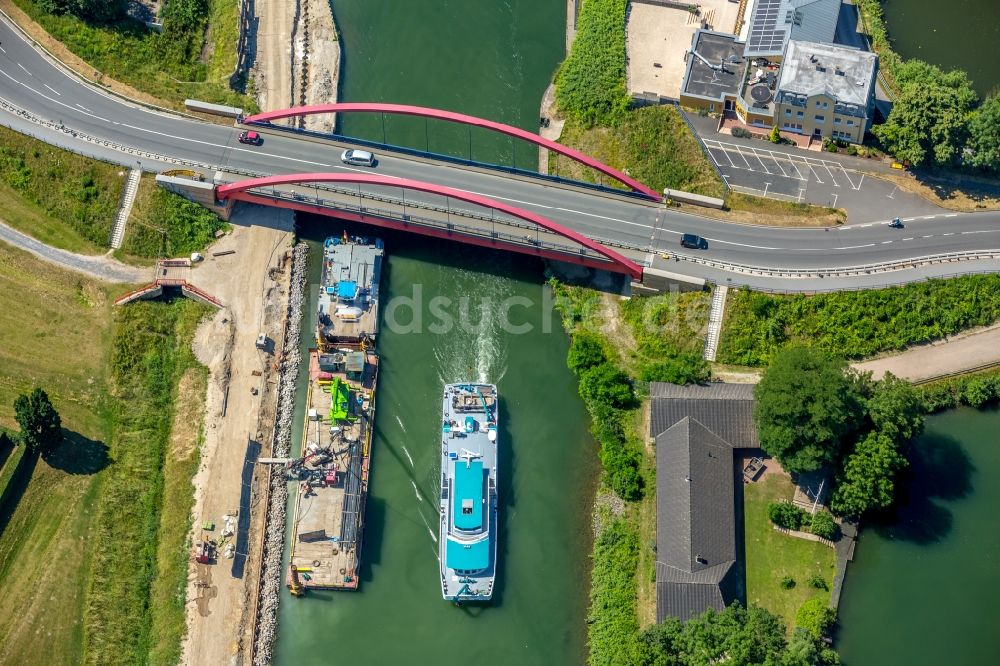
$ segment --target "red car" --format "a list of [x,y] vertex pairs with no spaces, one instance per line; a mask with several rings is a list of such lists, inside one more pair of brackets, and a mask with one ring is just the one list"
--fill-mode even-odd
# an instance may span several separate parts
[[245,131],[240,134],[238,139],[240,143],[254,145],[260,145],[262,142],[262,138],[257,132],[251,131]]

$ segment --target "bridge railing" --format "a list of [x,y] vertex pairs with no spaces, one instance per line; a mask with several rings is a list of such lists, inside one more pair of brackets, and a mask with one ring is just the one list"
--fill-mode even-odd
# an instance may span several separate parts
[[[281,200],[366,216],[377,217],[496,241],[531,248],[556,252],[571,257],[583,257],[591,260],[611,263],[603,256],[584,247],[563,244],[542,238],[540,228],[515,221],[476,214],[465,215],[465,211],[432,206],[421,203],[406,203],[405,207],[434,211],[461,218],[471,218],[481,221],[520,228],[535,233],[534,239],[530,234],[511,233],[490,228],[480,227],[377,206],[369,206],[359,203],[307,196],[301,193],[282,189],[268,188],[256,188],[247,190],[248,194],[275,200]],[[362,195],[362,199],[369,198],[402,205],[402,201]],[[338,192],[357,198],[357,192],[343,192]]]

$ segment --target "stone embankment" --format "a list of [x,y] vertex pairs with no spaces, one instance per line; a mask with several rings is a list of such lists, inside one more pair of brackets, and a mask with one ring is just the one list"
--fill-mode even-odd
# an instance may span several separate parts
[[[256,627],[252,664],[264,666],[271,663],[273,646],[277,631],[277,613],[283,576],[281,565],[285,538],[286,508],[288,489],[284,469],[279,466],[269,466],[269,486],[261,579],[258,591]],[[291,452],[291,438],[296,386],[301,359],[300,338],[308,259],[308,249],[305,243],[299,243],[294,247],[284,348],[278,379],[278,400],[272,452],[273,457],[289,457]]]
[[[337,102],[340,62],[340,50],[339,39],[333,17],[330,0],[299,0],[293,32],[293,100],[296,105],[311,105]],[[334,129],[335,117],[331,115],[308,116],[300,120],[302,127],[311,130],[329,132]]]

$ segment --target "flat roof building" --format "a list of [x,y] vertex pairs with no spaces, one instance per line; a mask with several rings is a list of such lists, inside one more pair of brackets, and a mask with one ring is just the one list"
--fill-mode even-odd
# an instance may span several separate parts
[[702,29],[698,29],[693,35],[691,48],[686,55],[687,63],[681,91],[681,98],[683,103],[713,111],[721,111],[727,98],[731,98],[738,93],[743,80],[745,67],[742,56],[744,45],[735,35]]

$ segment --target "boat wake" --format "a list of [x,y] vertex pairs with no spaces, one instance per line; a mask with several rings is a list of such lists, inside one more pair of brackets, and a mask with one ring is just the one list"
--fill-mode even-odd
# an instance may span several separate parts
[[504,329],[502,302],[513,294],[512,284],[506,278],[467,271],[460,271],[458,282],[462,284],[464,291],[461,302],[456,304],[451,313],[455,318],[455,323],[448,335],[438,336],[433,351],[437,362],[439,378],[442,384],[464,381],[497,382],[506,371],[508,334]]

